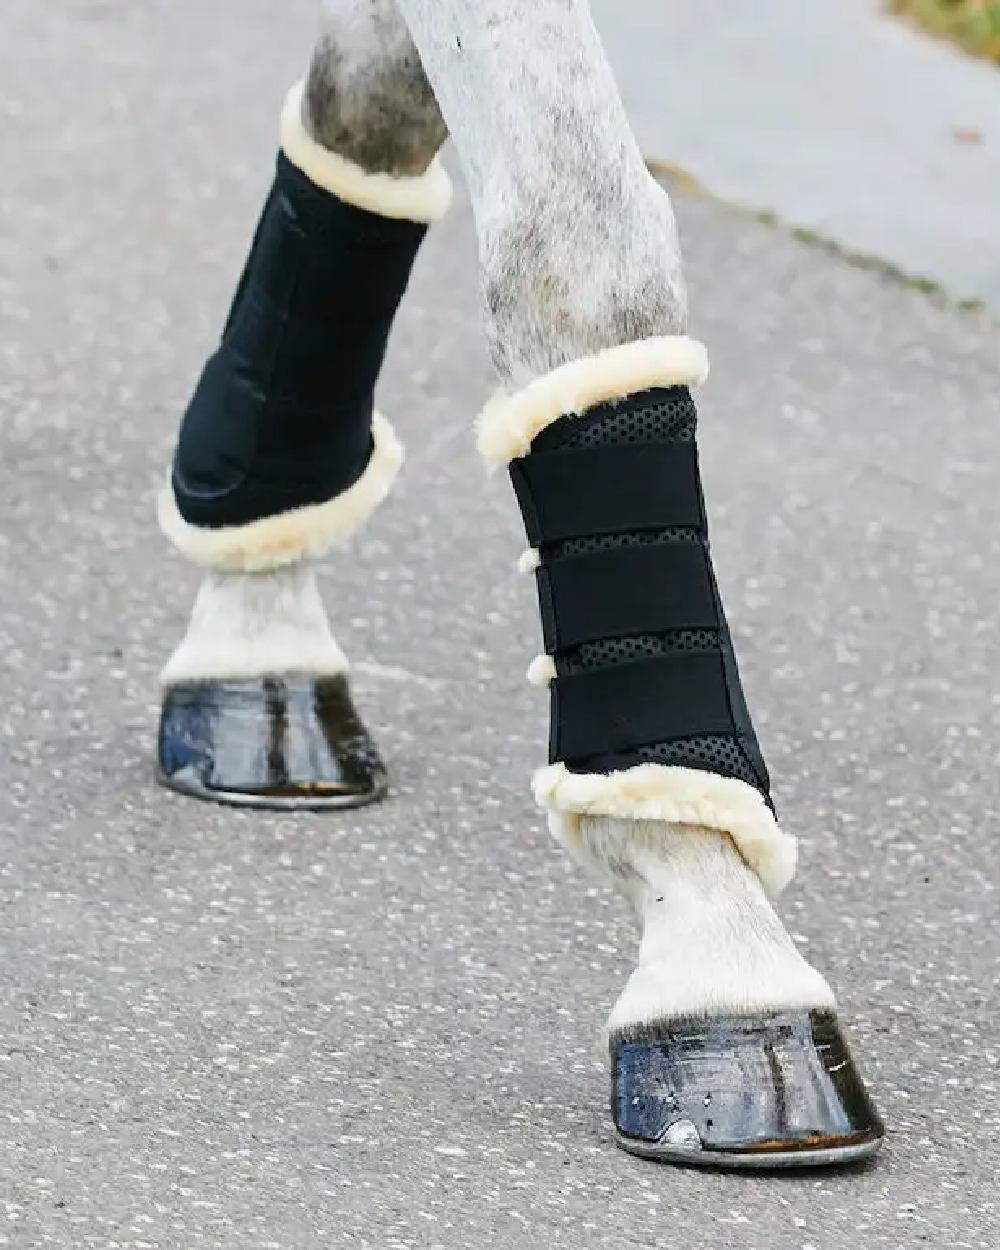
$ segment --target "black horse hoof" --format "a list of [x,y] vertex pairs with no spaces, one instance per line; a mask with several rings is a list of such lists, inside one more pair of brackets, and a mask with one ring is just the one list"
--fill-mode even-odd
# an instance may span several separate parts
[[380,755],[353,706],[345,676],[327,677],[292,676],[239,680],[201,681],[172,686],[164,693],[159,730],[157,779],[163,784],[186,795],[228,804],[268,808],[310,810],[353,807],[376,801],[387,792],[387,774]]
[[649,1025],[630,1030],[612,1039],[612,1109],[618,1145],[632,1153],[658,1161],[728,1168],[787,1168],[855,1163],[872,1157],[881,1145],[885,1130],[857,1071],[832,1011],[799,1010],[754,1017],[736,1017]]

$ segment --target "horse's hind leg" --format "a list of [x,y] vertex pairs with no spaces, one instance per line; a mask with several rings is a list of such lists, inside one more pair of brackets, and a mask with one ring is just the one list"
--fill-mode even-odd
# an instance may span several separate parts
[[305,83],[290,94],[281,119],[281,148],[273,182],[219,346],[208,360],[182,424],[169,487],[160,502],[160,523],[179,549],[206,570],[186,636],[164,669],[164,695],[159,740],[159,777],[176,789],[222,801],[283,806],[341,806],[369,801],[385,791],[384,765],[351,703],[345,656],[332,636],[316,586],[313,560],[358,529],[389,490],[402,453],[389,423],[372,410],[372,396],[390,325],[427,223],[445,211],[451,187],[435,156],[447,132],[411,40],[391,0],[339,0],[329,4]]
[[768,777],[743,696],[708,547],[691,392],[708,368],[703,346],[684,337],[685,313],[679,252],[668,198],[647,175],[583,0],[399,0],[465,167],[477,219],[489,339],[507,393],[480,416],[479,447],[491,463],[509,465],[531,545],[521,564],[538,578],[546,653],[531,665],[530,678],[552,688],[551,764],[535,775],[534,790],[558,839],[623,892],[644,924],[640,961],[610,1017],[617,1140],[626,1148],[655,1158],[748,1167],[840,1162],[866,1157],[878,1146],[882,1129],[838,1033],[831,990],[795,949],[767,899],[789,880],[795,843],[779,829],[770,802]]

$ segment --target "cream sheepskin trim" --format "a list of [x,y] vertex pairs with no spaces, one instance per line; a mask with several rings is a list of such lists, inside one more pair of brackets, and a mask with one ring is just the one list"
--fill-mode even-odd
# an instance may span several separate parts
[[557,676],[554,659],[549,655],[543,654],[535,657],[531,662],[526,674],[528,682],[534,686],[541,688],[547,688]]
[[555,368],[512,395],[501,393],[488,402],[478,417],[478,450],[490,466],[497,467],[526,454],[534,437],[562,416],[581,413],[596,405],[618,399],[649,388],[679,385],[695,386],[703,382],[709,370],[706,349],[700,342],[683,336],[650,338],[611,348]]
[[529,575],[535,572],[541,566],[541,561],[540,552],[535,548],[528,548],[521,555],[518,560],[517,565],[518,572],[525,575]]
[[760,793],[745,782],[699,770],[648,763],[607,775],[570,773],[561,762],[536,771],[532,786],[537,803],[548,811],[551,832],[576,856],[580,815],[599,815],[638,820],[654,820],[718,830],[729,834],[746,863],[755,872],[768,894],[776,898],[794,875],[797,853],[796,838],[782,832]]
[[288,93],[281,116],[280,131],[281,146],[289,160],[318,187],[357,207],[384,217],[429,223],[445,215],[452,198],[452,184],[439,159],[435,157],[426,171],[419,176],[399,177],[383,173],[369,173],[356,163],[321,146],[307,131],[302,119],[304,83],[299,81]]
[[372,420],[373,453],[361,477],[351,486],[325,503],[301,507],[242,525],[214,528],[192,525],[181,516],[169,483],[158,499],[158,521],[165,535],[184,555],[200,566],[234,572],[260,572],[324,554],[332,546],[346,542],[386,497],[403,461],[403,450],[390,424],[376,411]]

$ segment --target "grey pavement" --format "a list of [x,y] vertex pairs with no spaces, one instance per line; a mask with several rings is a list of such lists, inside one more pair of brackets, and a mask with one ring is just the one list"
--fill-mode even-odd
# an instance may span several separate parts
[[703,454],[719,568],[785,824],[802,836],[802,869],[780,909],[809,956],[829,975],[891,1132],[880,1161],[863,1172],[751,1178],[657,1168],[612,1147],[598,1027],[630,967],[636,936],[612,896],[576,873],[544,832],[526,784],[544,749],[545,707],[522,677],[539,639],[531,591],[513,569],[523,539],[505,482],[484,483],[468,427],[491,382],[478,327],[473,235],[465,203],[429,238],[397,329],[380,398],[410,447],[403,483],[350,557],[333,562],[324,584],[336,632],[356,664],[357,694],[392,766],[396,789],[385,805],[344,816],[287,818],[217,809],[162,792],[151,782],[158,668],[182,631],[197,579],[155,532],[151,505],[184,400],[220,322],[269,174],[277,105],[310,45],[312,4],[7,0],[0,50],[0,914],[0,1244],[21,1247],[499,1247],[679,1247],[752,1250],[990,1248],[1000,1243],[999,772],[1000,550],[998,328],[698,199],[677,199],[692,295],[692,329],[711,345],[715,370],[703,393]]
[[783,220],[815,231],[851,249],[889,260],[911,276],[932,279],[960,298],[978,298],[1000,312],[1000,260],[996,224],[1000,193],[1000,72],[888,15],[888,0],[633,0],[593,0],[593,8],[640,140],[649,154],[684,167],[717,195],[742,206],[776,212]]

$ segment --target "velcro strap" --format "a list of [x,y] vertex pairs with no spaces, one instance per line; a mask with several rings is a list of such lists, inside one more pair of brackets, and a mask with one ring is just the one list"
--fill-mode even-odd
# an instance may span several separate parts
[[510,472],[532,546],[573,537],[655,528],[703,526],[703,518],[696,446],[694,440],[536,452],[511,462]]
[[734,733],[721,651],[682,652],[557,678],[552,685],[552,760],[569,760],[597,756],[646,744],[700,735]]
[[661,632],[682,628],[718,628],[719,620],[707,550],[702,542],[674,542],[619,547],[553,561],[538,568],[539,595],[546,652],[550,653],[588,641],[644,632]]

